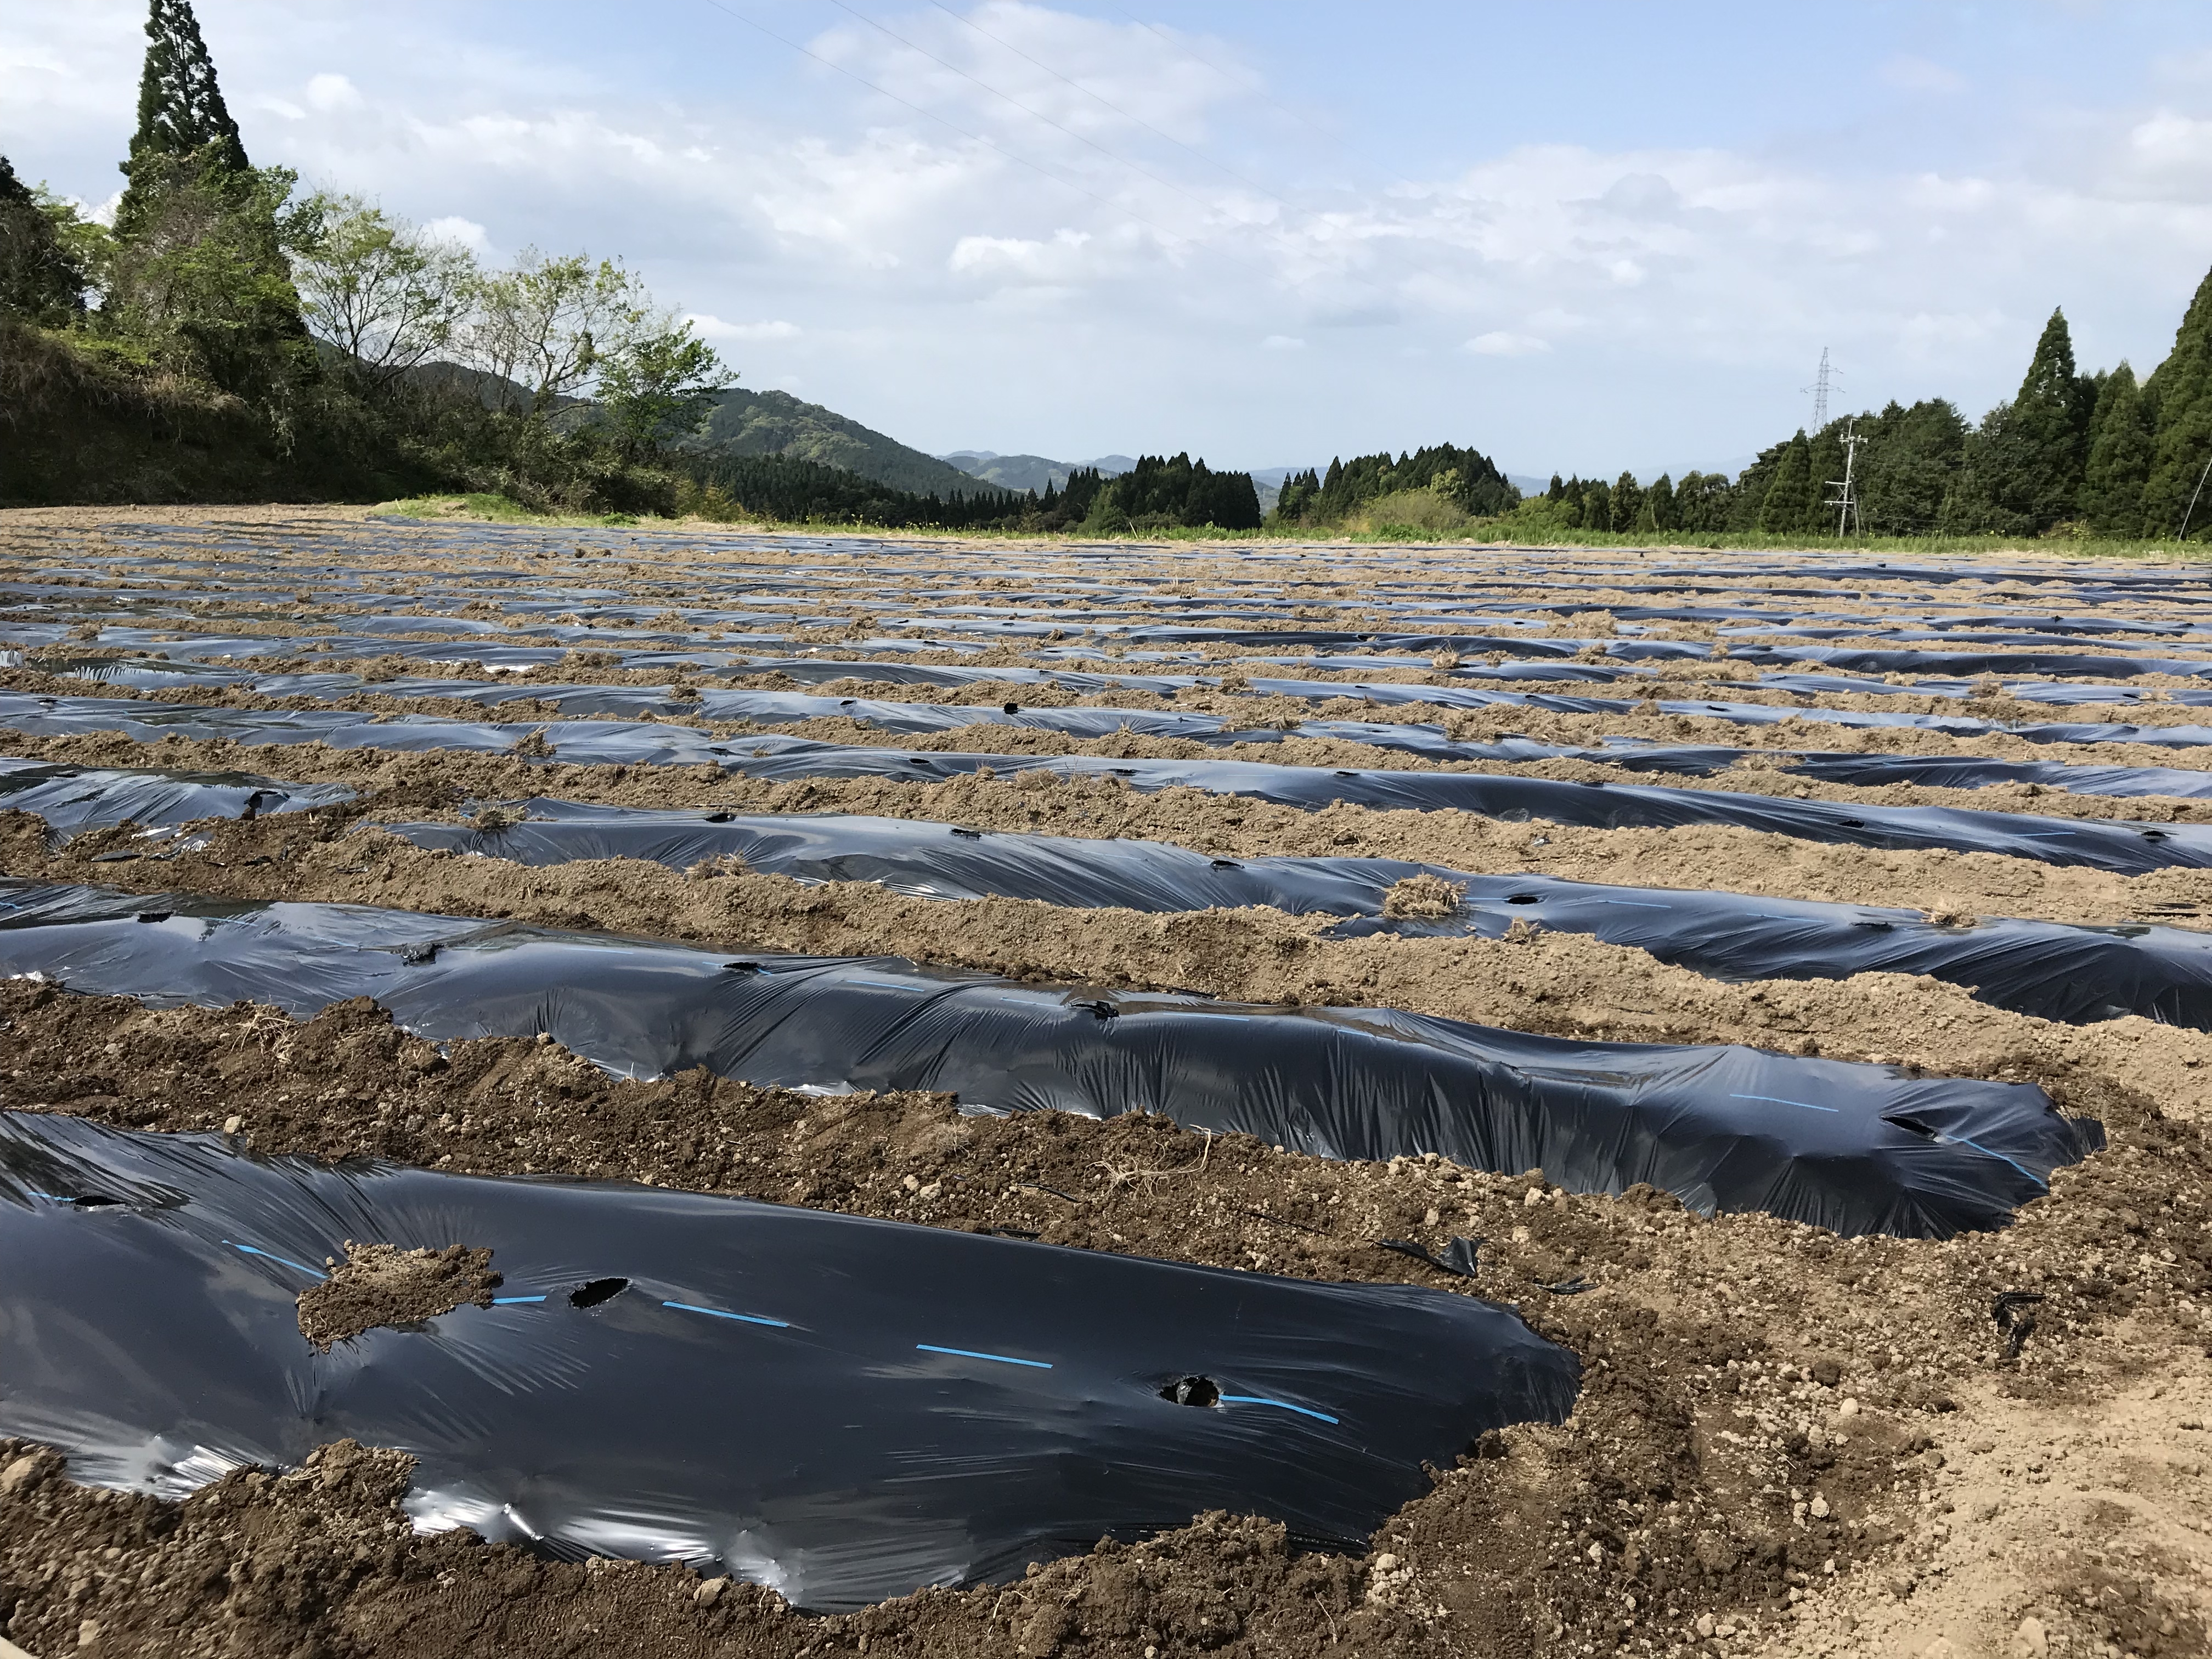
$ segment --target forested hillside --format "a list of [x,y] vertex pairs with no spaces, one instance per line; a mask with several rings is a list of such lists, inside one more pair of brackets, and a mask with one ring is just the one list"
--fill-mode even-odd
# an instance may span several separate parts
[[977,479],[954,465],[913,448],[826,408],[775,390],[757,392],[732,388],[715,393],[702,428],[681,442],[684,453],[709,458],[773,455],[841,469],[910,495],[976,493]]

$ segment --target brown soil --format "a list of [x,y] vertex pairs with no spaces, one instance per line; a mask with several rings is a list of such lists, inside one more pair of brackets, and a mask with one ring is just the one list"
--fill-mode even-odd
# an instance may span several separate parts
[[[1519,930],[1507,940],[1317,939],[1318,922],[1261,910],[1169,915],[906,899],[874,887],[608,860],[540,871],[418,851],[360,825],[540,793],[632,805],[866,812],[999,830],[1172,840],[1208,853],[1396,855],[1455,867],[2096,922],[2212,915],[2212,871],[2125,878],[1985,854],[1876,853],[1726,830],[1601,831],[1343,807],[1308,814],[1243,800],[1020,776],[769,785],[695,770],[92,738],[0,742],[0,750],[80,763],[248,769],[362,788],[356,807],[213,826],[204,851],[94,865],[128,837],[99,833],[51,851],[36,820],[0,816],[0,869],[139,890],[359,902],[770,949],[902,955],[1048,981],[1199,989],[1243,1000],[1401,1006],[1565,1036],[1751,1043],[2040,1083],[2112,1137],[2005,1231],[1948,1241],[1848,1240],[1757,1215],[1701,1221],[1660,1194],[1571,1198],[1533,1172],[1486,1176],[1431,1160],[1334,1164],[1148,1118],[963,1117],[941,1096],[816,1097],[695,1073],[653,1085],[617,1081],[546,1042],[420,1042],[363,1002],[298,1024],[267,1008],[169,1009],[0,982],[0,1104],[159,1131],[234,1129],[257,1152],[389,1158],[453,1171],[632,1180],[1266,1273],[1428,1285],[1505,1301],[1585,1361],[1585,1393],[1567,1424],[1492,1436],[1383,1526],[1359,1559],[1294,1553],[1265,1518],[1207,1515],[1160,1539],[1109,1540],[1009,1586],[921,1593],[837,1619],[804,1616],[760,1589],[634,1563],[549,1563],[457,1533],[417,1538],[399,1509],[406,1460],[371,1448],[326,1446],[298,1471],[235,1473],[179,1504],[85,1489],[42,1447],[0,1443],[0,1628],[31,1653],[333,1659],[475,1654],[1045,1658],[1675,1653],[1951,1659],[2203,1652],[2212,1617],[2212,1036],[2132,1020],[2070,1028],[2004,1013],[1925,979],[1721,984],[1583,937]],[[900,537],[899,551],[741,549],[700,544],[510,566],[517,580],[627,587],[655,611],[766,589],[831,656],[884,625],[863,603],[1051,605],[1185,621],[1171,599],[1286,592],[1307,627],[1368,620],[1378,589],[1470,593],[1466,604],[1665,603],[1626,586],[1690,565],[1680,597],[1881,617],[1927,598],[1908,578],[1742,577],[1719,556],[1528,556],[1463,549],[1319,547],[1255,570],[1240,550],[1072,558],[1064,548]],[[453,543],[315,508],[0,514],[0,573],[28,580],[165,525],[167,555],[130,573],[198,581],[240,541],[276,564],[264,583],[335,617],[324,536],[386,592],[448,580]],[[1515,710],[1448,717],[1458,732],[1584,743],[1608,731],[1687,741],[2204,767],[2205,755],[1658,717],[1550,716]],[[313,1297],[353,1304],[355,1328],[420,1317],[488,1293],[481,1250],[435,1263],[361,1246]],[[2130,817],[2194,806],[1995,791],[1841,791],[1834,796]],[[1939,592],[1942,614],[2081,611],[1996,571]],[[220,599],[179,627],[297,633],[283,605]],[[1635,684],[1637,696],[1705,696],[1741,666],[1699,660]],[[1389,1238],[1441,1251],[1454,1236],[1482,1238],[1473,1282],[1382,1245]],[[1422,765],[1366,747],[1297,742],[1253,759]],[[1115,694],[1114,703],[1273,713],[1259,698]],[[1687,786],[1796,793],[1796,781],[1749,768]],[[2066,712],[1984,695],[1964,712],[2042,721]],[[1962,709],[1954,700],[1851,693],[1824,705]],[[1285,710],[1397,720],[1425,712],[1278,700]],[[2039,1293],[2027,1336],[1991,1314],[2003,1291]],[[1263,629],[1202,649],[1223,668],[1273,645]],[[2197,721],[2203,711],[2159,703],[2086,716]],[[1610,617],[1553,615],[1555,637],[1603,636]],[[2156,599],[2096,609],[2169,623],[2183,611]],[[392,1268],[441,1280],[438,1297],[395,1295]],[[580,652],[540,679],[614,677]],[[471,574],[501,566],[495,531],[465,555]],[[1395,896],[1400,909],[1453,902],[1438,881]],[[1145,603],[1085,598],[1126,580],[1151,580]],[[1412,655],[1374,677],[1422,681],[1438,665]],[[20,671],[13,684],[85,694],[88,684]],[[1102,702],[1006,684],[1005,701]],[[1018,665],[1035,643],[1000,641],[983,659]],[[90,616],[110,579],[76,576]],[[1663,632],[1711,641],[1711,623],[1677,622]],[[905,746],[982,747],[968,732]],[[421,672],[399,640],[386,667]]]
[[502,1276],[490,1268],[491,1250],[456,1244],[441,1249],[405,1249],[381,1243],[360,1244],[348,1239],[345,1260],[325,1261],[330,1271],[324,1282],[301,1291],[298,1297],[298,1321],[302,1334],[320,1351],[380,1326],[403,1327],[446,1314],[466,1304],[488,1308]]
[[[2212,1139],[2106,1084],[2063,1091],[2069,1108],[2102,1115],[2114,1150],[2069,1171],[2014,1230],[1935,1244],[1833,1237],[1756,1215],[1701,1221],[1656,1194],[1593,1200],[1430,1160],[1344,1165],[1277,1152],[1246,1137],[1188,1134],[1157,1118],[962,1117],[939,1096],[812,1097],[693,1074],[659,1085],[618,1082],[547,1042],[486,1041],[434,1049],[356,1002],[302,1025],[250,1008],[167,1011],[20,983],[0,986],[0,1017],[25,1038],[0,1102],[149,1129],[208,1129],[234,1115],[254,1150],[333,1158],[373,1153],[457,1171],[628,1177],[945,1226],[1014,1228],[1060,1243],[1311,1277],[1413,1282],[1505,1300],[1586,1359],[1585,1396],[1564,1427],[1506,1431],[1388,1523],[1363,1561],[1291,1556],[1267,1523],[1203,1516],[1187,1530],[1051,1565],[1015,1589],[924,1594],[832,1620],[794,1617],[765,1595],[728,1586],[702,1604],[696,1579],[672,1569],[553,1566],[453,1536],[414,1540],[392,1512],[404,1464],[340,1447],[296,1476],[235,1475],[179,1505],[88,1492],[54,1478],[57,1459],[20,1447],[1,1473],[0,1607],[32,1653],[70,1649],[87,1619],[114,1653],[580,1652],[617,1627],[641,1654],[866,1652],[911,1654],[1452,1654],[1676,1647],[1709,1615],[1753,1651],[1896,1650],[1875,1632],[1977,1642],[2030,1614],[2078,1640],[2121,1634],[2145,1654],[2198,1651],[2212,1594],[2193,1528],[2208,1489],[2185,1424],[2204,1421]],[[1453,1233],[1484,1237],[1473,1286],[1378,1243],[1407,1237],[1439,1250]],[[1989,1316],[1995,1292],[2030,1287],[2047,1297],[2016,1357]],[[2020,1538],[1992,1564],[1982,1546]]]
[[2132,878],[1978,853],[1893,851],[1816,844],[1730,826],[1607,830],[1498,821],[1450,811],[1381,810],[1340,804],[1316,812],[1179,787],[1143,794],[1113,779],[1059,780],[1049,775],[976,774],[932,783],[870,779],[769,783],[695,768],[530,764],[507,757],[463,754],[398,755],[311,745],[256,746],[169,738],[144,744],[112,734],[36,738],[0,730],[0,748],[11,756],[93,766],[251,770],[301,781],[335,781],[379,792],[381,811],[418,813],[471,799],[514,799],[538,794],[632,806],[725,809],[741,813],[842,811],[1060,835],[1165,840],[1216,854],[1392,856],[1485,873],[1528,872],[1632,885],[1705,887],[1848,902],[1963,908],[1977,914],[2094,922],[2212,915],[2212,872],[2174,868]]
[[1395,919],[1420,918],[1437,919],[1452,916],[1464,899],[1468,884],[1452,882],[1434,875],[1423,874],[1407,878],[1395,884],[1383,895],[1382,915]]
[[866,882],[809,886],[785,877],[703,867],[683,874],[641,860],[586,860],[535,870],[410,846],[369,829],[340,834],[341,815],[315,812],[210,825],[209,848],[170,860],[98,864],[101,853],[126,844],[127,830],[88,834],[48,856],[39,820],[0,813],[0,870],[18,876],[243,898],[340,902],[674,938],[726,948],[841,955],[902,955],[1030,980],[1201,992],[1238,1001],[1390,1006],[1543,1033],[1603,1040],[1734,1042],[1831,1057],[1908,1063],[1940,1074],[2067,1076],[2086,1068],[2124,1081],[2185,1114],[2212,1119],[2212,1034],[2157,1025],[2139,1017],[2078,1027],[2011,1012],[1974,1000],[1967,988],[1922,976],[1868,973],[1844,980],[1723,983],[1582,934],[1528,931],[1507,939],[1317,939],[1329,920],[1258,908],[1162,914],[1062,908],[1022,899],[948,901],[902,896]]

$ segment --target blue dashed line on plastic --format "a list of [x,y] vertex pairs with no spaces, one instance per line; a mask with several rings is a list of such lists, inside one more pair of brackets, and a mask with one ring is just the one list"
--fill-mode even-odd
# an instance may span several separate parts
[[1735,1093],[1730,1095],[1729,1098],[1788,1104],[1808,1109],[1839,1115],[1841,1109],[1759,1095]]
[[1942,1136],[1938,1139],[1952,1140],[2006,1163],[2038,1184],[2047,1188],[2049,1184],[2046,1179],[2038,1176],[2008,1156],[1982,1146],[1978,1142],[1965,1137]]
[[1626,908],[1675,908],[1668,904],[1603,899],[1595,899],[1589,902]]
[[789,1328],[789,1322],[764,1316],[752,1316],[674,1301],[664,1301],[661,1305],[666,1308],[697,1313],[722,1319],[779,1328]]
[[1285,1401],[1267,1397],[1222,1395],[1218,1397],[1223,1404],[1255,1404],[1287,1409],[1334,1425],[1340,1424],[1339,1417]]
[[972,1358],[1039,1369],[1054,1369],[1050,1363],[978,1352],[963,1350],[927,1344],[916,1344],[917,1351]]
[[323,1270],[304,1265],[251,1245],[235,1243],[225,1239],[224,1243],[244,1253],[271,1260],[319,1278],[326,1276]]
[[493,1306],[538,1303],[543,1303],[548,1298],[544,1294],[495,1297],[492,1303]]

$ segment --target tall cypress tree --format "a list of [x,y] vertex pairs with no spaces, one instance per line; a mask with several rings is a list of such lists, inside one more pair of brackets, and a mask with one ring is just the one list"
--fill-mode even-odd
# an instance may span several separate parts
[[140,229],[151,210],[151,200],[170,170],[163,164],[189,156],[218,174],[244,174],[251,167],[237,125],[229,113],[189,0],[151,0],[145,30],[149,42],[142,71],[137,124],[122,170],[129,181],[116,211],[117,234],[128,237]]
[[118,209],[114,255],[107,268],[96,326],[104,334],[132,338],[163,368],[246,398],[289,429],[298,388],[318,374],[314,345],[305,330],[277,221],[296,176],[282,168],[251,167],[188,0],[150,0],[138,125],[124,170],[130,181]]
[[[2153,459],[2143,495],[2142,533],[2153,537],[2175,534],[2212,452],[2212,273],[2200,284],[2178,331],[2172,350],[2144,382],[2142,391],[2154,410]],[[2192,538],[2206,533],[2206,507],[2201,500],[2189,526]]]
[[1615,533],[1629,533],[1635,529],[1644,504],[1644,492],[1633,474],[1625,471],[1612,486],[1609,501],[1610,527]]
[[1784,448],[1759,508],[1756,528],[1764,534],[1797,534],[1804,529],[1813,494],[1810,479],[1810,446],[1805,432],[1801,428]]
[[2076,373],[2069,333],[2062,311],[2054,310],[2040,337],[2005,426],[2005,447],[1990,487],[1996,517],[2023,531],[2040,532],[2073,514],[2079,495],[2088,440],[2090,398]]
[[1660,530],[1672,530],[1679,527],[1674,487],[1669,475],[1662,473],[1649,489],[1646,494],[1643,516],[1650,520],[1650,527]]
[[2130,367],[2124,360],[2106,379],[2094,411],[2090,443],[2077,509],[2097,534],[2132,538],[2144,534],[2144,491],[2151,467],[2154,441],[2148,407]]

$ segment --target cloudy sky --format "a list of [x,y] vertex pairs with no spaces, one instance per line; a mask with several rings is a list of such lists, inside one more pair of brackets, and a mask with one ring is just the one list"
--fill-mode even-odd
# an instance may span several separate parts
[[[1805,420],[1821,348],[1838,366],[1838,408],[1944,394],[1976,414],[2015,386],[2042,319],[2063,305],[2086,364],[2155,363],[2212,256],[2212,9],[2199,3],[1899,0],[1809,7],[1602,0],[1169,0],[1042,4],[1019,0],[477,0],[473,3],[199,0],[198,11],[251,155],[442,228],[496,260],[527,246],[620,255],[702,325],[751,387],[786,387],[933,452],[967,447],[1072,457],[1188,448],[1226,465],[1269,465],[1444,440],[1476,445],[1517,472],[1729,466]],[[0,9],[0,147],[23,175],[96,204],[111,198],[132,118],[144,6],[127,0],[27,0]]]

